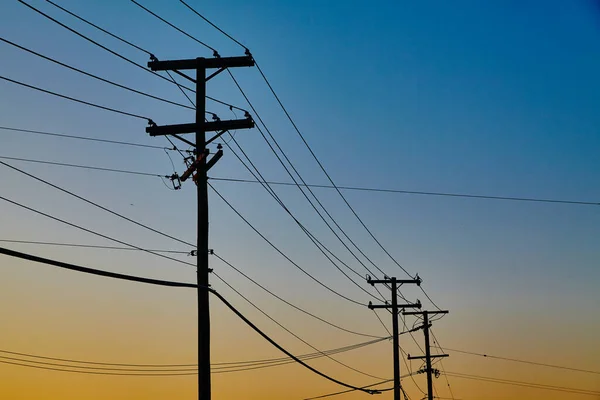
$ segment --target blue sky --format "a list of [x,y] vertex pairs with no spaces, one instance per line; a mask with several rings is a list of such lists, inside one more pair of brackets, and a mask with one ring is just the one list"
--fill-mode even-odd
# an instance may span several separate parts
[[[421,2],[275,1],[249,2],[233,1],[189,2],[249,47],[322,163],[338,185],[591,201],[600,200],[600,112],[600,10],[590,1]],[[597,207],[356,192],[344,192],[352,205],[379,239],[410,272],[422,275],[429,294],[452,313],[440,325],[440,341],[464,344],[464,327],[480,327],[468,333],[472,343],[493,347],[488,338],[501,325],[521,324],[528,318],[541,327],[530,335],[550,335],[537,351],[564,337],[545,328],[575,322],[597,334],[600,324],[595,306],[599,300],[600,221]],[[14,162],[17,166],[165,231],[190,240],[195,238],[194,189],[188,184],[180,192],[168,191],[158,179],[115,175]],[[1,37],[104,77],[183,103],[187,102],[177,88],[118,59],[39,16],[16,1],[0,5]],[[215,195],[211,194],[211,247],[256,278],[309,308],[329,304],[324,312],[341,316],[359,329],[382,329],[354,321],[354,306],[343,304],[302,275],[252,233]],[[90,108],[0,81],[0,125],[168,146],[163,138],[149,138],[144,131],[146,122]],[[97,103],[148,116],[159,124],[191,122],[194,113],[106,86],[0,43],[1,75]],[[357,298],[366,298],[322,257],[292,221],[258,185],[214,181],[214,185],[259,228],[294,258],[328,285]],[[162,150],[141,150],[0,131],[0,155],[41,159],[168,174],[174,172],[169,159]],[[210,52],[147,15],[131,3],[64,1],[60,4],[154,52],[160,59],[210,57]],[[4,195],[142,246],[161,248],[178,246],[58,194],[2,167]],[[270,129],[308,183],[328,184],[254,68],[233,71]],[[180,279],[194,279],[194,272],[176,265],[165,271],[160,261],[145,255],[18,247],[69,261],[94,263],[98,267]],[[3,204],[1,238],[104,243],[98,240]],[[244,51],[175,2],[145,1],[145,5],[218,49],[222,55],[241,55]],[[335,193],[326,189],[314,190],[348,234],[390,275],[403,275],[375,244]],[[343,259],[360,269],[294,187],[276,189],[303,223]],[[256,130],[236,132],[236,137],[268,180],[290,180]],[[148,57],[75,21],[41,0],[31,3],[145,66]],[[293,324],[285,309],[217,262],[220,273],[268,310]],[[244,100],[225,73],[208,84],[208,94],[245,108]],[[251,177],[228,150],[210,175],[218,177]],[[504,339],[518,352],[539,353],[520,341],[518,329]],[[581,332],[581,342],[565,348],[565,354],[591,344],[593,337]],[[305,333],[327,343],[338,340],[308,326]],[[207,107],[225,119],[237,117],[228,110],[208,102]],[[185,168],[175,153],[170,152],[179,174]],[[424,299],[417,290],[408,295]]]

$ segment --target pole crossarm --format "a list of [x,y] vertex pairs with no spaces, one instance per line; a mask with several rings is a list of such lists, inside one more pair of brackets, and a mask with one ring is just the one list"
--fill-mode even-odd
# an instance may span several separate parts
[[[407,357],[408,360],[419,359],[427,359],[427,356],[411,356],[410,353]],[[441,354],[437,355],[431,355],[428,357],[433,358],[438,358],[449,357],[449,355],[447,354]]]
[[447,310],[441,310],[439,311],[409,311],[403,312],[403,315],[422,315],[426,314],[430,315],[447,314],[450,312]]
[[[420,277],[416,279],[404,280],[400,279],[396,279],[396,283],[401,285],[402,284],[417,284],[419,287],[422,281]],[[368,278],[366,282],[372,285],[377,284],[387,284],[391,283],[391,279],[374,279]]]
[[[417,303],[405,304],[399,304],[394,307],[401,308],[421,308],[422,305],[420,301],[417,301]],[[369,302],[368,307],[370,309],[375,309],[385,308],[387,309],[392,308],[395,306],[389,304],[383,305],[373,305],[372,302]]]
[[222,131],[242,129],[249,129],[254,127],[254,121],[250,118],[244,118],[246,119],[224,120],[220,120],[201,123],[194,123],[178,124],[158,126],[154,125],[146,128],[146,132],[153,136],[173,135],[199,132],[207,132]]
[[251,56],[247,55],[246,56],[232,57],[228,57],[206,58],[200,57],[192,59],[174,60],[168,60],[162,61],[154,60],[147,63],[148,67],[153,71],[176,70],[195,70],[200,68],[207,69],[219,69],[239,67],[251,67],[255,65],[254,59]]

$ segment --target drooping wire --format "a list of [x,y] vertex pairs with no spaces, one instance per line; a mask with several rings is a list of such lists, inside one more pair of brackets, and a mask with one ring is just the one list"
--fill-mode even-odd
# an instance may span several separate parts
[[24,209],[64,224],[103,238],[126,246],[131,247],[144,252],[150,254],[179,263],[195,267],[196,265],[162,254],[154,252],[115,238],[109,236],[92,230],[51,215],[7,198],[0,195],[0,199]]
[[66,68],[77,72],[84,75],[125,90],[150,98],[170,104],[185,108],[194,110],[196,107],[191,107],[184,104],[169,100],[138,90],[132,88],[99,76],[85,71],[44,55],[8,40],[0,37],[0,41],[2,41],[29,53]]
[[96,108],[105,110],[109,111],[123,115],[145,120],[149,122],[153,121],[150,118],[137,114],[132,113],[109,107],[93,103],[62,94],[32,85],[9,78],[0,75],[0,79],[25,87],[58,97],[82,104]]
[[[0,254],[3,254],[19,258],[85,273],[103,276],[112,278],[139,282],[165,286],[170,286],[194,288],[198,288],[197,284],[191,284],[158,280],[138,277],[127,275],[114,273],[83,267],[35,256],[29,254],[17,252],[8,249],[0,248]],[[237,316],[262,337],[275,347],[301,365],[320,376],[339,385],[358,390],[371,394],[376,393],[377,391],[361,388],[341,381],[326,374],[307,364],[277,343],[247,318],[219,293],[210,287],[199,287],[208,291],[216,297]]]
[[213,250],[211,254],[240,274],[260,288],[272,296],[291,307],[309,316],[335,328],[345,332],[350,333],[361,336],[375,338],[383,338],[379,336],[357,332],[347,329],[332,323],[329,321],[320,317],[297,306],[281,297],[270,290],[255,280],[250,277],[242,271],[226,260],[219,255]]
[[0,164],[5,166],[26,176],[71,196],[93,206],[120,218],[128,222],[165,237],[178,242],[195,248],[196,247],[193,243],[178,238],[151,227],[112,210],[97,203],[83,197],[43,179],[11,165],[0,160]]
[[284,330],[295,338],[314,350],[325,357],[329,358],[332,361],[346,368],[356,372],[363,375],[377,379],[383,379],[373,375],[357,369],[346,364],[334,358],[330,355],[325,353],[306,341],[269,315],[245,296],[241,293],[225,280],[219,276],[216,272],[213,271],[212,274],[216,277],[228,287],[241,297],[252,306],[261,313],[278,326]]
[[[114,250],[137,251],[141,251],[134,248],[127,247],[109,246],[95,245],[72,243],[53,242],[39,241],[21,240],[7,239],[0,239],[0,242],[8,243],[23,244],[39,245],[58,246],[65,247],[82,248],[99,249]],[[190,251],[165,250],[149,249],[143,249],[158,253],[168,253],[175,254],[190,255]]]
[[281,250],[271,241],[259,231],[223,196],[212,186],[209,181],[208,185],[232,210],[239,217],[256,233],[289,262],[315,282],[329,291],[334,294],[350,302],[363,307],[366,305],[342,294],[326,285],[320,281],[316,278],[294,261]]
[[212,51],[214,56],[218,57],[219,55],[216,49],[202,41],[198,39],[184,31],[165,19],[161,17],[135,0],[129,0],[133,3],[142,9],[156,18],[160,20],[186,36]]
[[95,138],[58,133],[43,131],[24,129],[2,126],[0,126],[0,129],[3,130],[19,132],[36,134],[64,138],[83,140],[113,144],[155,149],[173,150],[162,146],[151,145],[138,143],[119,141],[105,139]]
[[[334,254],[333,252],[318,239],[298,220],[272,188],[265,184],[264,183],[263,187],[276,201],[308,237],[311,241],[332,264],[337,269],[349,280],[362,291],[376,299],[381,300],[365,289],[344,272],[331,257],[335,258],[340,263],[360,278],[364,280],[364,277]],[[251,169],[242,158],[237,153],[229,143],[225,143],[228,148],[251,174],[260,182],[266,181],[264,177],[240,145],[236,139],[232,136],[231,141],[235,143],[248,162],[252,167]]]
[[65,167],[87,169],[100,171],[107,172],[111,172],[127,174],[144,176],[157,177],[162,177],[169,178],[169,175],[164,175],[152,173],[118,169],[100,167],[90,166],[78,164],[74,164],[55,162],[43,160],[30,159],[13,157],[4,156],[0,156],[0,159],[4,159],[9,160],[43,164],[48,165],[62,166]]
[[[480,195],[464,193],[432,192],[406,190],[396,189],[376,188],[349,186],[337,186],[341,190],[372,192],[405,194],[414,195],[434,196],[449,197],[466,198],[490,200],[513,201],[528,202],[551,203],[571,205],[587,205],[600,206],[600,202],[577,201],[554,199],[519,197],[496,196],[490,195]],[[216,181],[236,182],[245,183],[260,183],[255,180],[238,178],[212,177],[210,178]],[[270,185],[296,186],[296,184],[289,182],[266,181]],[[308,186],[315,188],[320,188],[335,189],[330,185],[308,184]]]
[[[119,58],[170,83],[174,83],[170,79],[153,71],[138,63],[124,56],[92,39],[73,29],[24,1],[25,0],[16,0],[24,5],[53,22],[59,25],[73,33]],[[152,53],[104,29],[82,17],[60,6],[49,0],[45,0],[49,3],[72,16],[109,35],[147,54],[151,57],[156,58]],[[232,107],[241,111],[247,111],[241,108],[222,101],[210,96],[206,96],[207,99],[224,105]],[[191,92],[195,93],[195,90],[183,85],[177,84],[180,88],[183,88]]]

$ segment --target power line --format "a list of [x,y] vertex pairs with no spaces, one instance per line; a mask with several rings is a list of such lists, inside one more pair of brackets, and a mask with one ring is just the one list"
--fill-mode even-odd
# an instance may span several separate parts
[[[367,376],[377,379],[383,379],[357,369],[346,364],[334,358],[330,355],[325,353],[303,339],[269,315],[263,310],[242,294],[230,284],[213,271],[213,275],[217,278],[261,313],[274,323],[294,337],[317,352],[323,356],[328,358],[336,363],[345,367],[351,370],[361,374]],[[387,339],[378,339],[382,341]]]
[[[347,186],[337,186],[338,189],[345,190],[390,193],[420,195],[467,198],[496,200],[530,202],[551,203],[577,205],[592,205],[599,206],[600,202],[575,201],[567,200],[538,198],[516,197],[485,195],[443,192],[417,191],[394,189]],[[235,178],[211,177],[210,179],[218,181],[240,182],[247,183],[260,183],[254,180]],[[301,186],[305,186],[317,188],[321,188],[334,189],[334,186],[328,185],[310,184],[306,185],[300,184]],[[273,185],[296,186],[296,183],[286,182],[279,182],[269,181],[268,184]]]
[[576,368],[544,363],[520,359],[496,356],[487,354],[448,348],[444,349],[452,352],[465,354],[483,357],[490,359],[494,359],[514,362],[545,367],[559,369],[592,374],[600,375],[600,371],[589,370],[585,369]]
[[[246,164],[228,142],[226,145],[247,170],[257,179],[265,189],[294,221],[308,237],[317,248],[332,264],[338,270],[357,287],[364,292],[378,300],[380,300],[361,286],[349,276],[329,257],[328,253],[339,262],[356,275],[362,279],[365,278],[339,258],[300,222],[289,209],[273,189],[267,184],[263,184],[266,180],[258,169],[237,141],[232,135],[231,141],[235,143],[241,152],[251,165],[254,171]],[[323,220],[345,247],[354,255],[350,249],[346,245],[323,217],[321,216]],[[361,263],[366,269],[370,272],[368,268]],[[361,261],[357,258],[359,262]]]
[[189,5],[185,2],[185,1],[181,0],[179,1],[183,4],[190,10],[205,21],[223,34],[242,47],[247,51],[247,47],[242,44],[242,43],[235,39],[205,17]]
[[[73,33],[119,58],[127,62],[172,84],[175,83],[168,78],[148,69],[144,66],[112,50],[64,24],[38,9],[22,0],[18,0],[18,1],[32,10]],[[152,53],[110,32],[66,9],[49,0],[45,0],[49,3],[72,16],[109,35],[153,57]],[[243,111],[243,109],[206,95],[206,98],[212,101]],[[195,93],[193,89],[176,83],[179,87]]]
[[[53,242],[35,241],[18,240],[0,239],[0,242],[8,243],[27,244],[39,245],[60,246],[66,247],[85,248],[116,250],[137,251],[141,251],[135,248],[112,246],[90,245],[86,244],[66,243]],[[158,253],[164,253],[181,254],[190,255],[190,251],[163,250],[151,249],[143,249],[150,251]]]
[[489,377],[477,375],[473,375],[451,372],[446,372],[448,376],[494,383],[533,388],[549,390],[593,396],[599,396],[600,392],[584,389],[570,387],[558,386],[534,383]]
[[289,165],[304,185],[300,186],[294,176],[273,147],[258,125],[256,126],[265,141],[277,159],[303,195],[315,211],[340,242],[350,253],[371,275],[375,275],[354,253],[335,231],[302,188],[305,187],[328,217],[346,238],[359,252],[365,258],[376,268],[382,273],[385,274],[375,263],[368,258],[341,227],[324,206],[308,185],[307,187],[305,181],[300,174],[268,128],[248,97],[230,70],[227,70],[230,76],[246,101],[264,128],[275,145],[279,150]]
[[65,189],[58,186],[52,183],[6,163],[0,160],[0,164],[1,164],[31,178],[69,195],[75,198],[118,217],[143,228],[178,242],[195,248],[196,246],[189,242],[170,235],[127,217],[110,209]]
[[[170,286],[194,288],[198,288],[198,285],[185,283],[166,281],[144,278],[98,270],[57,261],[35,256],[3,248],[0,248],[0,254],[3,254],[32,261],[51,265],[62,268],[97,275],[119,279],[165,286]],[[318,375],[339,385],[369,393],[376,393],[377,391],[364,389],[338,380],[322,372],[307,364],[296,356],[291,353],[276,342],[261,330],[247,318],[219,293],[210,287],[204,288],[217,297],[226,306],[256,332],[272,345],[301,365]]]
[[183,264],[191,266],[195,266],[194,264],[190,263],[162,254],[153,252],[142,248],[97,232],[59,218],[27,206],[17,202],[9,199],[5,197],[0,196],[0,200],[3,200],[17,206],[62,223],[81,230],[92,234],[115,242],[123,245],[138,249],[138,250],[163,258]]
[[147,117],[132,113],[105,106],[100,105],[65,95],[28,84],[15,80],[2,76],[0,76],[0,79],[25,87],[62,98],[75,102],[97,108],[128,116],[145,120],[151,123],[151,119]]
[[226,200],[209,182],[208,185],[239,217],[256,233],[281,255],[293,265],[318,284],[334,294],[350,302],[361,306],[365,306],[364,304],[358,301],[352,299],[340,293],[326,285],[320,281],[300,266],[295,262],[281,250],[276,246],[265,236],[259,231],[243,216],[235,208],[228,200]]
[[374,335],[362,333],[350,330],[337,325],[312,313],[301,308],[291,303],[273,292],[255,280],[250,277],[242,271],[226,260],[213,251],[214,252],[210,253],[237,272],[247,279],[272,296],[291,307],[309,316],[335,328],[345,332],[350,333],[361,336],[368,337],[377,338],[379,339],[383,337]]
[[131,2],[168,25],[175,29],[179,32],[190,38],[205,47],[213,51],[213,55],[217,58],[219,55],[216,49],[207,44],[184,31],[168,21],[158,15],[134,0],[131,0]]
[[94,269],[36,256],[29,254],[0,247],[0,254],[2,254],[39,263],[50,265],[61,268],[75,271],[90,274],[112,278],[162,286],[174,287],[197,288],[197,284],[160,280],[135,276]]
[[[169,371],[168,368],[198,367],[198,364],[162,364],[116,363],[78,360],[65,358],[51,357],[0,349],[0,353],[23,357],[45,360],[59,361],[67,364],[61,364],[60,366],[72,368],[80,368],[80,366],[71,364],[78,364],[117,367],[118,368],[102,368],[103,370],[124,371],[120,367],[137,367],[136,371],[147,371],[147,368],[162,368],[161,371]],[[246,367],[253,367],[257,365],[261,365],[265,367],[277,366],[295,362],[288,357],[234,362],[211,363],[214,369],[235,369],[235,372],[241,371]],[[323,351],[323,353],[332,354],[337,354],[353,350],[378,343],[383,340],[387,340],[387,338],[383,338]],[[312,359],[322,357],[322,353],[308,353],[297,357],[303,359]],[[32,363],[37,363],[40,361],[23,359],[21,361]],[[230,371],[221,371],[225,373]],[[93,367],[91,369],[99,369]]]
[[32,368],[62,372],[85,374],[101,375],[118,376],[150,376],[154,377],[159,376],[174,376],[193,375],[197,375],[197,372],[185,373],[125,373],[108,372],[90,371],[72,370],[61,368],[46,367],[26,364],[8,361],[4,361],[0,360],[0,363]]
[[174,105],[185,108],[195,110],[195,107],[191,107],[180,103],[169,100],[138,90],[129,87],[101,77],[64,63],[50,57],[46,56],[8,40],[0,37],[0,40],[4,42],[27,52],[54,63],[100,81],[129,91],[143,96]]
[[167,148],[163,146],[150,145],[138,143],[119,141],[104,139],[88,137],[72,135],[43,131],[24,129],[2,126],[0,126],[0,129],[10,131],[28,133],[51,136],[56,137],[74,139],[106,143],[112,144],[132,146],[137,147],[157,149],[166,150],[174,150],[171,148]]
[[0,156],[0,159],[4,159],[9,160],[43,164],[75,168],[95,170],[107,172],[111,172],[144,176],[157,177],[161,177],[170,178],[170,176],[166,175],[143,172],[127,170],[90,166],[78,164],[73,164],[31,159],[20,158],[4,156]]

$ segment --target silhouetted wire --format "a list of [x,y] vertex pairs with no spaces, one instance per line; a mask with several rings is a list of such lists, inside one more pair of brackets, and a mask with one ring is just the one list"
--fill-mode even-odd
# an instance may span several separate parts
[[194,110],[195,108],[176,102],[169,100],[138,90],[129,87],[101,77],[82,70],[59,61],[55,59],[41,54],[32,50],[0,37],[0,40],[13,46],[61,66],[98,80],[143,96],[167,103],[181,107]]
[[307,186],[305,181],[300,174],[272,134],[240,85],[230,70],[226,70],[257,118],[273,142],[289,165],[304,185],[301,186],[290,170],[283,161],[275,149],[265,135],[257,123],[256,127],[265,141],[282,166],[315,211],[340,242],[350,253],[371,275],[376,276],[356,255],[341,238],[321,213],[310,198],[302,188],[306,188],[307,190],[321,208],[338,229],[346,238],[359,252],[364,257],[376,268],[383,274],[385,273],[364,254],[346,233],[328,211],[314,193],[311,188]]
[[104,110],[109,111],[123,115],[141,119],[151,122],[150,118],[136,114],[97,104],[82,100],[55,92],[31,85],[15,80],[2,76],[0,76],[0,79],[25,87],[39,91],[48,94],[52,95],[85,105]]
[[465,354],[483,357],[491,359],[495,359],[520,363],[539,366],[559,369],[592,374],[600,375],[600,371],[597,371],[584,369],[569,367],[552,364],[543,363],[532,361],[512,358],[496,356],[483,353],[472,352],[468,351],[448,348],[446,346],[445,350],[452,352]]
[[218,56],[217,50],[204,42],[198,39],[179,28],[165,19],[161,17],[144,6],[134,0],[129,0],[133,3],[148,13],[175,29],[179,32],[183,34],[193,40],[205,47],[213,51],[214,55]]
[[197,288],[197,284],[161,280],[128,275],[106,271],[80,266],[37,256],[0,247],[0,254],[2,254],[39,263],[50,265],[61,268],[89,274],[107,277],[117,279],[133,281],[143,283],[162,286],[174,287]]
[[52,183],[2,161],[0,161],[0,164],[12,169],[35,180],[69,195],[77,199],[82,201],[131,223],[150,231],[183,244],[190,246],[195,249],[196,246],[190,242],[180,239],[132,219],[99,204],[74,193],[68,190],[58,186]]
[[245,46],[240,42],[228,34],[212,22],[206,18],[201,14],[189,5],[185,2],[185,1],[181,0],[179,1],[183,4],[194,13],[223,34],[236,43],[246,50],[248,50],[246,46]]
[[[0,242],[9,243],[39,245],[60,246],[64,247],[87,248],[113,250],[140,251],[140,250],[134,248],[113,246],[91,245],[86,244],[68,243],[51,242],[39,241],[15,240],[9,239],[0,239]],[[189,255],[191,251],[164,250],[150,249],[143,249],[158,253],[184,254]]]
[[4,159],[9,160],[43,164],[75,168],[95,170],[107,172],[111,172],[127,174],[146,176],[155,177],[163,177],[168,178],[171,176],[165,175],[134,171],[127,170],[98,167],[90,166],[78,164],[73,164],[54,162],[42,160],[29,159],[13,157],[4,156],[0,156],[0,159]]
[[[318,249],[332,264],[339,271],[349,280],[362,291],[368,295],[378,300],[381,300],[369,292],[349,276],[329,257],[328,253],[348,269],[360,278],[365,279],[362,275],[352,268],[338,257],[326,246],[311,233],[293,214],[273,189],[264,183],[263,187],[280,205],[290,216]],[[230,140],[235,143],[246,159],[250,164],[254,170],[254,171],[248,166],[231,146],[228,142],[226,145],[247,170],[260,182],[265,180],[261,173],[234,137]]]
[[[78,368],[79,366],[70,364],[75,364],[94,365],[118,367],[138,367],[142,371],[146,368],[163,368],[162,371],[169,371],[165,368],[197,367],[197,364],[152,364],[114,363],[90,361],[72,359],[42,356],[29,353],[25,353],[5,350],[0,349],[1,353],[36,359],[59,361],[65,363],[69,363],[60,366]],[[283,363],[292,363],[295,361],[288,357],[232,362],[211,363],[212,369],[236,369],[236,371],[241,371],[243,367],[260,365],[273,366],[283,365]],[[381,342],[383,340],[387,340],[387,338],[382,338],[333,349],[325,350],[324,353],[331,354],[337,354],[353,350]],[[308,353],[297,357],[304,359],[309,359],[322,357],[321,353]],[[34,360],[22,360],[33,363],[39,362]],[[111,369],[118,371],[121,369],[115,368]]]
[[[532,202],[565,204],[578,205],[592,205],[599,206],[600,202],[575,201],[555,199],[498,196],[486,195],[479,195],[459,193],[435,192],[415,191],[395,189],[375,188],[347,186],[337,186],[341,190],[391,193],[434,196],[468,198],[496,200]],[[249,183],[260,183],[254,180],[237,178],[211,177],[212,180]],[[289,182],[283,182],[267,181],[268,184],[273,185],[296,186],[296,184]],[[315,188],[324,188],[333,189],[334,187],[330,185],[309,184],[308,186]]]
[[265,236],[257,229],[224,197],[208,182],[208,185],[232,210],[237,215],[256,233],[264,240],[275,250],[293,265],[302,272],[318,284],[326,289],[332,293],[350,302],[362,306],[366,305],[358,301],[352,299],[340,293],[326,285],[320,281],[304,269],[298,264],[294,261],[281,250],[276,246]]
[[511,380],[477,375],[463,374],[464,373],[447,372],[446,374],[451,377],[475,380],[493,383],[504,384],[516,386],[549,390],[572,393],[576,393],[584,395],[600,396],[600,391],[596,391],[584,389],[569,387],[551,385],[520,381]]
[[[452,388],[449,382],[448,377],[445,373],[445,369],[443,365],[443,359],[441,356],[438,360],[440,364],[440,367],[444,375],[448,389],[450,393],[451,399],[454,400],[454,396]],[[434,344],[436,345],[443,354],[446,351],[442,348],[433,331],[433,329],[430,329],[430,333],[433,339]]]
[[170,71],[167,70],[165,71],[171,80],[179,89],[184,96],[185,96],[195,109],[196,108],[196,104],[194,102],[179,83],[171,74]]
[[[312,397],[306,398],[303,400],[313,400],[323,398],[330,397],[355,391],[354,389],[349,389],[351,390],[346,390],[338,392]],[[395,379],[387,379],[389,380],[385,380],[365,386],[362,387],[364,388],[368,388],[393,381]],[[380,392],[389,391],[393,390],[393,387],[385,389],[379,389],[376,391]],[[400,378],[405,378],[414,375],[413,373],[409,374],[401,375]]]
[[213,251],[214,252],[210,253],[237,272],[263,290],[272,296],[291,307],[303,313],[324,323],[342,331],[365,337],[380,338],[384,337],[368,334],[362,333],[350,330],[337,325],[312,313],[301,308],[291,303],[273,292],[255,280],[250,277],[242,271]]
[[194,267],[197,265],[190,263],[162,254],[150,251],[123,241],[114,238],[86,228],[81,226],[56,217],[51,215],[27,206],[2,196],[0,196],[0,199],[17,206],[27,210],[33,212],[69,226],[74,227],[81,230],[100,237],[113,241],[117,243],[137,249],[146,253],[150,254],[176,262]]
[[144,144],[111,140],[71,135],[42,131],[24,129],[8,127],[4,126],[0,126],[0,129],[5,130],[18,132],[31,133],[35,134],[51,136],[63,138],[75,139],[98,142],[139,147],[157,149],[172,150],[174,149],[165,148],[164,146],[160,146]]
[[197,368],[185,368],[165,370],[166,369],[153,369],[127,368],[123,367],[119,368],[111,368],[95,366],[77,365],[68,365],[57,363],[29,360],[21,358],[2,356],[0,356],[0,359],[7,360],[25,362],[37,365],[45,365],[57,367],[75,368],[79,369],[90,370],[109,371],[116,372],[184,372],[197,370]]
[[120,376],[144,376],[148,377],[150,376],[154,377],[161,376],[176,376],[193,375],[197,375],[197,372],[185,373],[127,373],[105,372],[87,371],[66,369],[60,368],[46,367],[13,362],[0,360],[0,363],[32,368],[62,372],[85,374],[99,375]]
[[320,350],[296,334],[279,322],[273,318],[236,289],[224,279],[220,277],[217,273],[213,271],[212,274],[216,277],[228,287],[241,297],[252,306],[270,320],[295,338],[314,350],[323,356],[328,358],[332,361],[344,367],[363,375],[377,379],[383,379],[373,375],[357,369],[346,364],[334,358],[330,355]]
[[[157,73],[138,63],[116,52],[71,28],[22,0],[18,0],[18,1],[39,14],[68,30],[82,38],[118,57],[129,63],[170,83],[174,83],[170,79]],[[153,57],[152,53],[120,37],[119,37],[100,27],[56,4],[49,0],[45,0],[49,3],[57,7],[63,11],[101,31]],[[206,98],[212,101],[238,109],[245,112],[246,110],[206,95]],[[183,88],[191,92],[195,93],[195,90],[183,85],[177,84],[180,88]]]
[[[0,254],[3,254],[36,262],[85,273],[103,276],[112,278],[139,282],[157,285],[194,288],[198,288],[198,285],[178,282],[165,281],[115,273],[88,268],[35,256],[3,248],[0,248]],[[298,363],[320,376],[342,386],[370,393],[376,392],[354,386],[338,380],[322,372],[307,364],[281,346],[261,330],[239,311],[220,294],[210,287],[199,287],[207,290],[218,298],[226,306],[256,332],[271,344]]]

